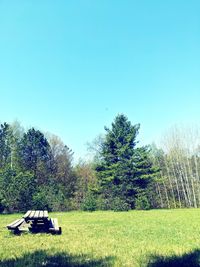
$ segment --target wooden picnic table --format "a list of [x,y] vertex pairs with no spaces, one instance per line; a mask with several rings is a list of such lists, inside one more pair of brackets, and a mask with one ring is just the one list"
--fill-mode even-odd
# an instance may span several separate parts
[[25,214],[22,218],[22,219],[17,220],[7,226],[8,230],[12,230],[16,233],[20,233],[20,229],[18,228],[22,225],[27,224],[29,225],[29,230],[34,233],[40,232],[44,232],[57,234],[61,234],[61,227],[58,226],[58,222],[57,218],[49,218],[48,215],[48,211],[46,210],[30,210],[25,213]]

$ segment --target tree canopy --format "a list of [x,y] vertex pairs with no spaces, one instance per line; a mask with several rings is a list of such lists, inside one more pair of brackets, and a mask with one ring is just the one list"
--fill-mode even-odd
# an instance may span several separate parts
[[25,131],[18,122],[12,124],[4,123],[0,124],[0,212],[7,212],[24,211],[30,209],[46,209],[53,211],[80,209],[91,211],[98,209],[109,209],[117,211],[133,209],[166,208],[200,207],[200,135],[198,129],[185,129],[176,127],[165,136],[162,148],[155,145],[141,147],[138,141],[140,125],[134,124],[123,114],[119,114],[114,119],[110,127],[105,127],[105,134],[101,134],[91,143],[90,148],[95,153],[90,161],[82,159],[77,164],[73,160],[73,152],[59,137],[52,134],[45,134],[33,127]]

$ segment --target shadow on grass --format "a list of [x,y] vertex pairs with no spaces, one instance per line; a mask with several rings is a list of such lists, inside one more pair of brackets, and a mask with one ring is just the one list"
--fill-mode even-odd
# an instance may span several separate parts
[[6,260],[0,261],[0,267],[98,267],[113,266],[114,262],[114,257],[108,257],[100,259],[92,259],[87,255],[78,256],[74,255],[70,255],[63,253],[59,253],[51,255],[46,251],[42,251],[38,251],[37,252],[25,254],[20,258],[10,260]]
[[147,267],[200,267],[200,250],[198,249],[188,253],[184,254],[180,256],[178,256],[174,255],[169,257],[159,256],[156,255],[151,257]]

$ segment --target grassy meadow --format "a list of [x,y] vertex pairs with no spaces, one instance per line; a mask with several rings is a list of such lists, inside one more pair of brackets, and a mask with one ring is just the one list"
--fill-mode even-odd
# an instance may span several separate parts
[[200,209],[181,209],[179,210],[162,210],[119,212],[100,211],[91,213],[87,212],[49,213],[50,217],[57,217],[63,232],[61,236],[57,235],[24,233],[20,236],[15,236],[4,226],[23,215],[21,214],[5,215],[0,215],[0,267],[11,266],[49,266],[84,266],[88,267],[95,266],[146,266],[150,267],[167,266],[200,266]]

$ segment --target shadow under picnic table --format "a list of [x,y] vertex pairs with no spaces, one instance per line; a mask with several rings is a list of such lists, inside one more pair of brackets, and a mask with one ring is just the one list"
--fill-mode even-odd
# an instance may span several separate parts
[[88,255],[69,255],[65,253],[63,253],[49,254],[48,251],[39,250],[32,253],[28,253],[23,255],[20,257],[15,259],[5,260],[0,261],[0,266],[3,267],[20,267],[24,266],[29,267],[79,267],[105,267],[107,266],[112,267],[114,263],[114,257],[108,257],[97,259],[93,259]]

